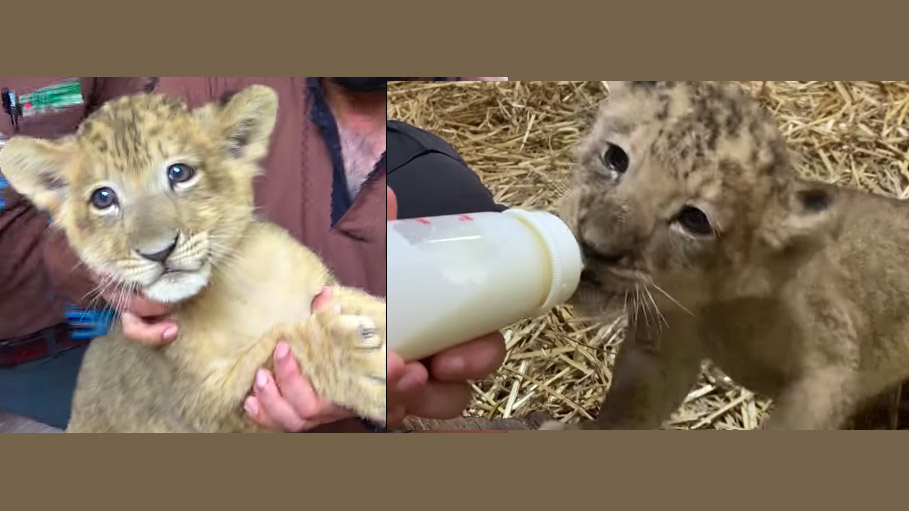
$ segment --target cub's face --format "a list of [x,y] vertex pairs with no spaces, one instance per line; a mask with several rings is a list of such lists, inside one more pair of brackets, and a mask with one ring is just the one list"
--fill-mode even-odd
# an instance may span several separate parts
[[140,292],[157,301],[177,302],[197,294],[209,281],[213,267],[227,263],[236,244],[253,216],[252,178],[259,170],[258,161],[264,156],[275,119],[277,100],[273,90],[255,85],[233,96],[229,101],[190,111],[183,103],[157,95],[130,96],[107,104],[83,123],[74,136],[55,142],[21,137],[13,138],[0,153],[0,166],[12,185],[40,207],[50,210],[56,223],[64,228],[70,243],[83,261],[101,277],[101,285],[117,285]]
[[824,188],[793,180],[784,143],[772,119],[750,98],[734,86],[705,82],[611,82],[610,98],[599,113],[591,134],[580,147],[574,171],[574,190],[563,202],[562,213],[582,245],[586,268],[573,302],[587,312],[595,314],[614,305],[681,304],[690,310],[722,295],[744,294],[766,284],[771,277],[763,270],[772,267],[780,254],[806,246],[803,242],[815,238],[824,230],[831,194]]

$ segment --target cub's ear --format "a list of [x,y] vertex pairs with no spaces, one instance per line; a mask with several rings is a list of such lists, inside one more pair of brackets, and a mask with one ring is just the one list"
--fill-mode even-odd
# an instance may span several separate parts
[[68,192],[68,184],[65,178],[64,169],[75,153],[75,143],[69,138],[53,141],[23,136],[14,136],[0,151],[0,170],[13,188],[32,202],[35,206],[56,216]]
[[273,89],[262,85],[252,85],[236,93],[224,97],[221,101],[204,106],[195,111],[195,115],[203,125],[212,130],[215,137],[222,142],[226,152],[233,158],[252,163],[260,161],[267,153],[270,139],[277,117],[278,97]]
[[610,95],[621,95],[630,91],[653,91],[663,89],[671,88],[675,82],[667,81],[607,81]]
[[803,181],[795,181],[779,198],[774,213],[770,215],[764,227],[765,233],[764,238],[770,246],[778,250],[792,251],[820,245],[838,234],[842,208],[840,207],[841,193],[836,187],[823,183]]

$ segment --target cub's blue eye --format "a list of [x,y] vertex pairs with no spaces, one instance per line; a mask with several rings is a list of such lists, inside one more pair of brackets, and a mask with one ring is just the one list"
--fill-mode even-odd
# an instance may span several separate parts
[[168,166],[167,175],[171,184],[182,183],[188,181],[194,177],[196,172],[194,168],[188,165],[179,163]]
[[103,210],[117,204],[117,197],[115,192],[107,186],[94,191],[90,198],[90,202],[96,209]]

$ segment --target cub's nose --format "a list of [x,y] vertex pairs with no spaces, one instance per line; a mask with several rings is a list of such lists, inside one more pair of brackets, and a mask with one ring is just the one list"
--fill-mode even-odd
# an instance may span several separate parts
[[602,251],[594,247],[584,240],[580,240],[580,245],[583,263],[586,265],[592,262],[598,262],[602,264],[615,265],[621,262],[630,253],[627,251],[620,251],[610,252]]
[[175,237],[167,242],[165,247],[161,249],[152,245],[140,248],[136,248],[136,252],[142,257],[155,262],[162,263],[166,260],[173,251],[177,243],[177,237]]

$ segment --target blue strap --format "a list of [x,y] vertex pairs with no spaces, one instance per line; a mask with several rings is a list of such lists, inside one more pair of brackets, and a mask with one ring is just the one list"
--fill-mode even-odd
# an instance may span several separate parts
[[86,309],[71,305],[66,307],[64,313],[66,320],[72,331],[71,335],[73,339],[91,339],[102,336],[107,334],[115,314],[112,309]]
[[6,191],[9,187],[9,186],[4,176],[0,172],[0,212],[4,211],[5,205],[5,195]]

